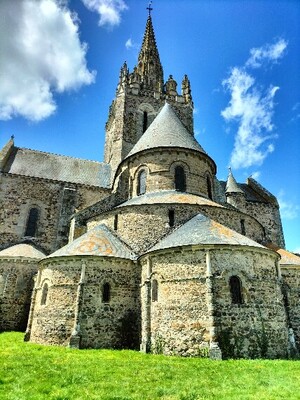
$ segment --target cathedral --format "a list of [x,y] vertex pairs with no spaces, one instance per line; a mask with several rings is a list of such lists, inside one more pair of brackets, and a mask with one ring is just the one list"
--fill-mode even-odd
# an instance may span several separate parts
[[278,358],[297,356],[300,348],[300,257],[285,250],[284,238],[277,199],[251,177],[243,184],[237,183],[230,169],[226,182],[218,180],[216,163],[195,139],[193,127],[193,102],[190,82],[186,74],[183,78],[180,89],[171,74],[165,82],[149,9],[143,41],[136,66],[130,72],[125,62],[121,68],[115,97],[110,107],[107,121],[104,162],[96,162],[17,147],[12,137],[0,152],[0,331],[19,330],[25,332],[25,340],[37,343],[82,348],[138,349],[147,352],[186,356],[208,356],[212,358],[240,357],[253,358],[261,357]]

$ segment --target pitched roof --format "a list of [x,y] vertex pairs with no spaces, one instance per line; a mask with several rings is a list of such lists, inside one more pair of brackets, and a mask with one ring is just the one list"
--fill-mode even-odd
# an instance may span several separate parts
[[46,255],[42,252],[38,250],[33,246],[28,244],[23,243],[21,244],[14,245],[1,251],[0,252],[0,258],[3,257],[3,258],[10,257],[12,258],[15,257],[29,258],[38,259],[44,258]]
[[203,149],[195,139],[187,130],[182,123],[170,105],[166,103],[157,116],[129,153],[126,158],[131,156],[144,150],[163,147],[170,148],[170,147],[183,148],[197,151],[206,154]]
[[250,239],[220,224],[206,216],[199,214],[164,238],[148,251],[159,250],[169,248],[200,244],[207,245],[230,245],[247,246],[261,248],[265,248],[265,247]]
[[67,245],[48,256],[47,258],[66,256],[102,256],[124,258],[133,260],[137,258],[134,252],[116,236],[111,232],[109,228],[102,224],[102,225],[97,226]]
[[49,153],[23,148],[14,147],[3,169],[4,172],[20,175],[61,181],[100,187],[109,188],[110,184],[111,168],[109,164],[75,158]]
[[121,204],[117,208],[135,205],[152,204],[172,204],[176,203],[183,204],[190,204],[214,206],[214,207],[225,208],[221,205],[207,198],[187,193],[181,192],[174,190],[163,190],[158,192],[150,192],[143,195],[137,196]]
[[295,265],[300,266],[300,257],[284,249],[277,249],[276,251],[280,254],[281,258],[280,262],[279,260],[280,265]]

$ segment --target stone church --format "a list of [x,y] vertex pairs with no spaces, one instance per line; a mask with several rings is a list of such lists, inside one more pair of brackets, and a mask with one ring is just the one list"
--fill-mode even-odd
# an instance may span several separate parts
[[185,74],[180,89],[171,75],[165,82],[155,38],[151,16],[149,14],[137,64],[131,73],[125,63],[121,69],[115,97],[111,105],[106,126],[105,159],[103,163],[74,158],[17,147],[12,137],[0,152],[0,330],[26,330],[25,339],[37,343],[86,348],[129,348],[169,355],[224,357],[285,357],[297,355],[300,345],[300,304],[299,299],[300,257],[286,251],[277,199],[251,177],[243,184],[237,183],[230,170],[227,182],[217,180],[215,162],[194,138],[193,123],[193,104],[190,81]]

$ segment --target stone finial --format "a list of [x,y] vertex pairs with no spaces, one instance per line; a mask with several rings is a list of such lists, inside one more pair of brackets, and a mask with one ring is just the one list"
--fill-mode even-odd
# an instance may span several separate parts
[[166,82],[165,86],[166,90],[166,94],[169,95],[176,96],[177,94],[177,82],[174,80],[172,75],[170,75],[167,82]]
[[184,75],[184,77],[182,81],[181,89],[181,93],[183,97],[184,96],[186,102],[188,102],[192,101],[191,89],[190,82],[187,75]]

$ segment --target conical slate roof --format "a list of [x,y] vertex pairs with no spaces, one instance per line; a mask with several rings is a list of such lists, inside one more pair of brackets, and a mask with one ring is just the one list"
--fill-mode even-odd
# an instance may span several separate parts
[[97,226],[67,245],[48,256],[47,258],[66,256],[103,256],[123,258],[132,260],[137,258],[135,254],[130,250],[128,246],[124,243],[111,232],[109,228],[102,224],[102,225]]
[[240,193],[244,194],[243,190],[239,187],[232,173],[231,169],[229,169],[229,173],[226,185],[225,193]]
[[32,245],[23,243],[24,244],[20,244],[14,245],[1,251],[0,252],[0,258],[2,257],[4,258],[9,257],[13,258],[14,257],[31,258],[36,259],[41,259],[45,257],[46,255],[42,252],[38,250],[33,246]]
[[203,149],[195,139],[187,130],[182,123],[170,105],[166,103],[160,112],[130,152],[126,158],[131,156],[144,150],[163,147],[169,148],[172,147],[190,149],[206,154]]
[[197,214],[196,216],[170,234],[149,250],[149,252],[152,251],[175,247],[201,244],[206,245],[231,245],[246,246],[262,248],[265,247],[252,240],[232,230],[201,214]]

